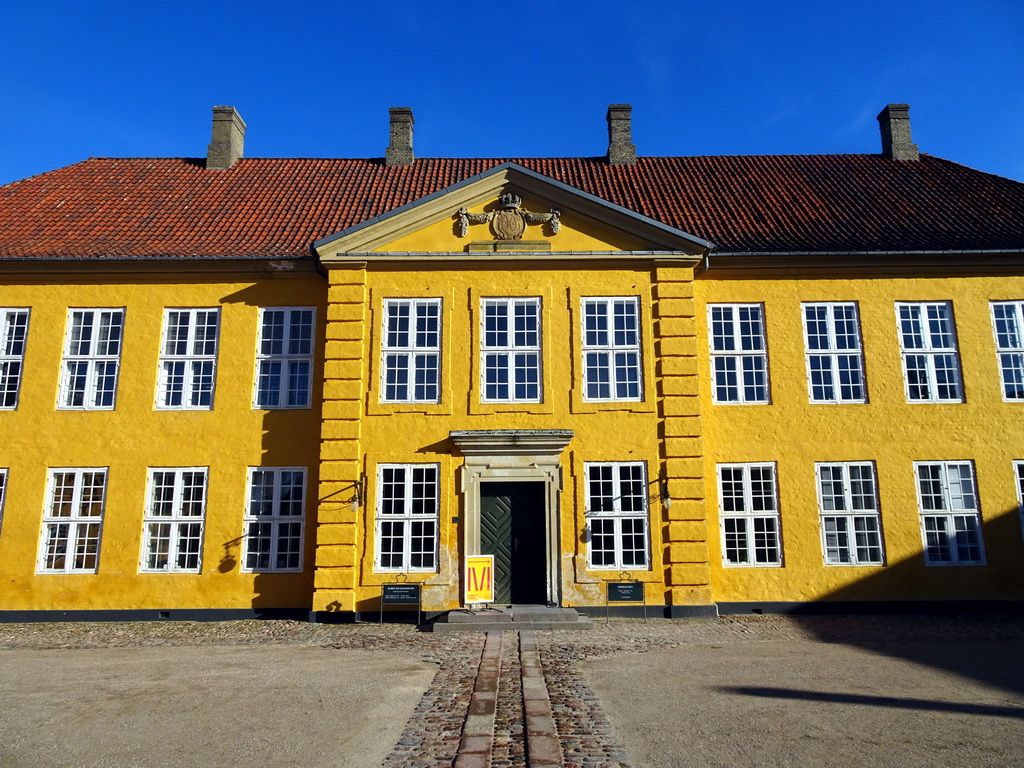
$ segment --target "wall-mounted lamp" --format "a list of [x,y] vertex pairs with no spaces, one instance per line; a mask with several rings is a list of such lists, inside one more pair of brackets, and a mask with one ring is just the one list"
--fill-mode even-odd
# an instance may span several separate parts
[[666,510],[670,510],[672,506],[672,500],[669,494],[669,488],[668,479],[663,470],[659,470],[659,489],[662,507]]
[[350,500],[350,507],[352,512],[356,513],[365,501],[365,489],[366,477],[365,473],[360,473],[359,479],[352,482],[352,486],[353,494]]

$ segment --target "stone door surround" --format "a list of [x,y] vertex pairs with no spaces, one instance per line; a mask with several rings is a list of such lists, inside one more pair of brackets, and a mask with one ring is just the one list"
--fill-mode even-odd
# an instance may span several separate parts
[[465,459],[461,472],[459,486],[464,498],[465,555],[480,554],[480,486],[482,482],[543,482],[545,490],[545,537],[547,597],[551,603],[560,604],[560,494],[562,487],[561,454],[573,437],[573,430],[459,430],[450,432],[448,436]]

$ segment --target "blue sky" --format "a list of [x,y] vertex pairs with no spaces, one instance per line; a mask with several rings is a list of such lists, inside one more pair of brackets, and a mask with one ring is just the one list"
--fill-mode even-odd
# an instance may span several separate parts
[[212,105],[235,105],[248,124],[246,157],[380,157],[385,152],[388,106],[413,107],[416,156],[597,156],[607,149],[605,111],[609,103],[633,104],[633,138],[641,155],[872,153],[880,151],[876,115],[887,102],[910,103],[913,137],[920,150],[986,171],[1024,181],[1024,4],[1019,0],[770,2],[601,0],[489,2],[238,2],[66,2],[7,2],[0,24],[0,184],[96,156],[204,156],[209,138]]

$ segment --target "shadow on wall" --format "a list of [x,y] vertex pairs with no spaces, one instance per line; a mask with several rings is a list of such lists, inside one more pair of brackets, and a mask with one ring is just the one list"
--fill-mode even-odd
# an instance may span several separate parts
[[[923,552],[825,596],[821,600],[786,611],[809,636],[826,643],[839,643],[958,675],[1019,696],[1024,696],[1024,664],[1019,656],[1024,645],[1024,564],[1020,513],[1015,507],[982,525],[987,566],[925,566]],[[1024,718],[1024,709],[1018,707],[985,706],[921,700],[895,692],[892,697],[861,696],[795,689],[765,688],[723,688],[739,695],[856,703],[888,707]],[[876,600],[882,595],[891,595],[896,602],[877,604],[855,602],[844,612],[842,602]],[[881,616],[820,615],[824,613],[900,614]],[[954,603],[934,601],[936,595],[951,594]]]
[[[312,608],[311,597],[314,585],[319,476],[317,471],[321,404],[315,386],[311,409],[287,410],[269,410],[264,413],[261,468],[305,468],[305,489],[302,543],[301,572],[259,572],[253,578],[252,608],[257,615],[264,614],[269,618],[274,611],[267,613],[267,609],[300,609],[305,616]],[[277,545],[270,556],[278,558],[272,567],[286,567],[286,559],[279,550],[283,534],[276,530],[272,533]],[[239,538],[234,554],[240,561],[244,551]],[[280,517],[273,525],[289,525],[295,521]],[[239,562],[236,568],[242,568],[246,564]],[[316,446],[310,453],[308,445]]]
[[[257,617],[308,617],[314,585],[319,475],[318,470],[322,406],[323,354],[326,329],[326,306],[322,297],[309,294],[310,281],[320,284],[324,278],[313,273],[305,275],[303,259],[266,280],[222,297],[222,302],[244,304],[257,308],[312,307],[316,310],[312,344],[313,362],[310,378],[310,402],[307,408],[268,409],[263,411],[261,455],[258,465],[263,468],[305,468],[305,490],[302,541],[301,571],[259,572],[252,576],[252,608]],[[232,558],[238,561],[233,566],[237,572],[245,567],[243,542],[240,538],[232,553],[229,546],[237,542],[225,542],[226,555],[223,565],[228,566]],[[276,528],[269,534],[277,541],[271,552],[271,568],[289,567],[287,559],[279,550],[283,534]],[[295,521],[282,518],[266,525],[287,525]],[[296,280],[288,279],[294,267]],[[250,534],[247,529],[242,538]]]
[[[1020,611],[1024,604],[1024,552],[1020,511],[1015,507],[983,522],[981,534],[985,565],[927,565],[922,551],[820,598],[817,603],[877,600],[897,601],[894,612],[907,613],[906,606],[899,605],[899,601],[919,601],[922,613],[950,613],[950,601],[965,601],[954,612],[969,612],[986,613],[999,612],[997,601],[1006,601],[1007,612]],[[801,606],[795,613],[815,613],[816,602]],[[867,612],[877,613],[886,612],[876,609]]]

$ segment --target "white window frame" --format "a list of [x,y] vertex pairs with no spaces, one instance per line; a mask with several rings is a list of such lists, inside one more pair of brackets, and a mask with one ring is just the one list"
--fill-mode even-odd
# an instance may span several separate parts
[[[746,304],[730,303],[726,304],[709,304],[707,308],[712,394],[714,404],[769,404],[771,398],[764,305],[759,303]],[[763,379],[759,384],[756,379],[759,375]]]
[[876,470],[873,462],[818,462],[815,466],[823,556],[826,566],[876,566],[885,564],[885,553],[878,499]]
[[1013,462],[1015,474],[1015,482],[1018,501],[1018,507],[1022,529],[1022,534],[1024,534],[1024,460],[1018,460]]
[[643,385],[639,298],[627,296],[615,297],[585,297],[581,299],[581,319],[583,399],[589,402],[634,402],[643,400]]
[[[312,405],[313,354],[316,329],[316,307],[306,306],[302,307],[268,307],[260,309],[256,361],[253,408],[261,410],[310,409]],[[270,313],[283,313],[281,339],[267,338],[266,333]],[[309,313],[309,323],[304,322],[303,313]],[[308,337],[298,331],[308,328]],[[291,381],[297,379],[294,386]],[[279,367],[275,373],[274,366]]]
[[992,301],[990,305],[1003,400],[1007,402],[1024,402],[1024,301]]
[[[159,362],[157,395],[155,408],[159,410],[212,410],[214,402],[220,323],[220,308],[165,308]],[[212,327],[208,320],[213,315]]]
[[[68,313],[58,406],[62,410],[111,410],[115,409],[123,337],[125,312],[123,308],[71,308]],[[73,338],[76,329],[83,329],[78,339]],[[105,331],[107,338],[95,338]],[[75,322],[80,316],[82,323]]]
[[[867,402],[867,395],[858,307],[856,302],[808,302],[800,305],[804,334],[809,401],[818,404],[854,404]],[[812,333],[815,324],[821,324],[817,333]],[[812,312],[819,315],[813,318],[809,316]]]
[[3,522],[4,518],[4,508],[8,477],[8,468],[0,468],[0,533],[2,533]]
[[25,349],[30,321],[30,308],[0,308],[0,410],[13,410],[17,408],[20,396],[20,387],[23,373]]
[[248,472],[247,499],[244,520],[242,559],[242,572],[256,573],[279,572],[300,573],[303,569],[304,531],[307,471],[305,467],[250,467]]
[[[44,510],[36,573],[47,574],[97,573],[101,549],[108,471],[106,467],[86,468],[50,468],[48,475],[46,503]],[[57,484],[65,479],[71,483]],[[58,498],[58,491],[65,492]]]
[[[542,305],[540,297],[488,297],[480,300],[480,371],[481,403],[538,403],[543,401],[542,362]],[[536,329],[516,328],[519,308],[531,308]],[[503,315],[505,330],[487,330],[488,319]],[[506,343],[502,344],[491,338],[503,333]],[[488,395],[489,388],[494,388],[494,394]],[[536,343],[529,343],[532,335]],[[518,334],[526,338],[517,339]],[[529,393],[533,388],[535,395]]]
[[[646,462],[594,462],[584,464],[589,568],[596,570],[616,570],[620,571],[651,570],[650,551],[648,491]],[[594,484],[611,484],[611,494],[594,494]],[[599,539],[606,539],[610,546],[596,547]],[[638,537],[641,543],[627,548],[626,544]]]
[[[723,565],[727,567],[781,567],[783,563],[783,548],[779,508],[776,464],[772,462],[730,463],[717,465],[717,478]],[[771,483],[770,493],[755,493],[754,480],[752,474],[756,471],[760,473],[767,472]],[[741,495],[726,494],[725,473],[738,472]],[[775,552],[775,557],[758,560],[760,550]],[[766,537],[764,546],[757,546],[759,537],[774,536],[774,543],[769,543]],[[730,559],[730,550],[742,551],[742,559]],[[730,536],[743,539],[737,546],[730,546]],[[757,482],[764,483],[764,478],[760,477]],[[738,482],[731,477],[728,482]],[[770,501],[770,509],[764,505]],[[737,507],[737,500],[742,504]]]
[[[390,298],[383,301],[382,352],[380,390],[380,402],[385,403],[440,403],[442,308],[442,298]],[[400,313],[405,310],[404,318]]]
[[[379,464],[377,468],[377,496],[375,530],[376,549],[374,569],[378,572],[438,572],[440,484],[440,465],[433,463],[412,464]],[[384,552],[384,539],[392,543],[388,553]],[[432,485],[433,495],[429,496],[422,492]],[[390,472],[403,471],[401,481]],[[420,471],[426,473],[418,481],[416,473]],[[397,524],[402,528],[397,533],[394,528]],[[413,547],[417,542],[421,545],[413,552]],[[418,525],[424,525],[417,531],[413,529]],[[422,493],[417,495],[418,486]],[[401,549],[394,549],[397,543]]]
[[[140,560],[140,573],[201,573],[205,533],[205,518],[208,493],[208,467],[150,467],[148,476],[146,504],[143,525],[142,550]],[[158,488],[155,481],[158,475],[171,475],[172,482],[158,487],[171,489],[169,499],[156,500],[155,495]],[[201,485],[185,485],[186,474],[201,477]],[[155,526],[167,526],[166,534],[156,532]],[[166,540],[166,549],[162,551],[157,545]],[[167,512],[157,510],[158,503],[167,508]],[[202,496],[197,499],[193,491],[198,488]],[[195,541],[195,550],[191,552],[188,545]],[[194,558],[194,564],[189,564],[189,558]]]
[[[905,393],[908,403],[963,403],[963,386],[954,316],[951,301],[935,302],[897,302],[895,308],[905,387]],[[940,383],[937,376],[941,370],[946,380]],[[944,336],[949,338],[949,343],[940,343]]]
[[[921,521],[923,547],[926,566],[986,565],[981,519],[973,461],[928,461],[914,463],[915,477]],[[926,482],[933,484],[926,495],[924,486]],[[970,557],[970,549],[977,549],[977,557]],[[929,534],[934,534],[933,543],[929,543]],[[922,472],[926,472],[932,477],[922,478]],[[939,556],[942,551],[948,552],[945,556]]]

